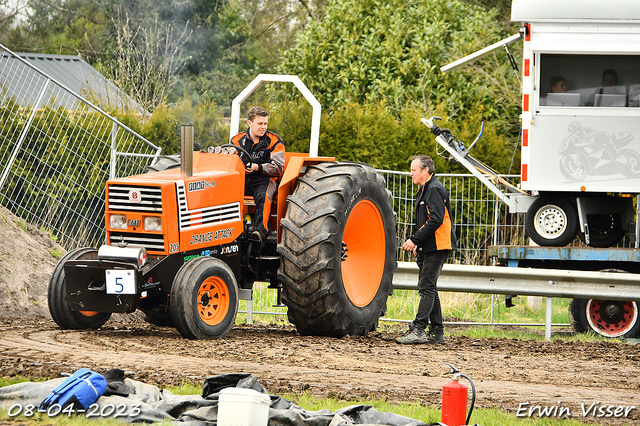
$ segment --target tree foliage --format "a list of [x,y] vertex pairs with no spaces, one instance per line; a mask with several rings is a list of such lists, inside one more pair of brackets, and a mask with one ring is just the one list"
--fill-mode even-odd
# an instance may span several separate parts
[[[410,128],[413,124],[405,123],[407,108],[419,111],[424,115],[431,115],[438,111],[446,120],[443,126],[460,129],[479,128],[482,121],[491,121],[497,135],[515,136],[518,128],[517,111],[519,103],[519,87],[508,62],[504,56],[493,56],[449,74],[440,73],[440,67],[503,38],[503,28],[495,16],[495,11],[454,0],[419,0],[408,2],[400,0],[335,0],[327,5],[323,21],[313,20],[298,38],[296,47],[286,52],[279,72],[299,75],[327,110],[337,112],[330,120],[345,119],[344,110],[353,110],[354,105],[374,105],[374,111],[381,105],[402,123],[402,128]],[[509,140],[502,138],[484,143],[507,144]],[[509,147],[502,155],[508,157],[514,147]],[[323,127],[332,125],[328,122],[323,122]],[[361,128],[354,123],[354,130]]]

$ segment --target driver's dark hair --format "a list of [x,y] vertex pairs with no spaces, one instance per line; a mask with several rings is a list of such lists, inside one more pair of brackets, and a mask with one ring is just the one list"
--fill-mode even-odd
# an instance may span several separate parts
[[415,160],[419,160],[420,167],[421,169],[428,168],[430,174],[434,174],[435,172],[435,166],[434,162],[430,156],[426,155],[423,155],[419,156],[415,156],[412,158],[412,162]]
[[269,115],[267,111],[263,108],[259,106],[252,106],[247,112],[247,120],[252,121],[257,117],[268,117]]

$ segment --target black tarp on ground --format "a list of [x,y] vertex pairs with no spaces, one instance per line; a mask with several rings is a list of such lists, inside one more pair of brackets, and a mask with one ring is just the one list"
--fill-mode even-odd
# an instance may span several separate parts
[[[215,426],[217,417],[218,392],[227,387],[235,387],[252,389],[267,394],[266,389],[249,374],[230,374],[206,378],[202,395],[176,395],[166,390],[162,390],[154,386],[125,378],[124,382],[131,391],[128,397],[114,395],[101,397],[96,401],[97,407],[87,411],[86,415],[94,414],[94,418],[117,418],[126,422],[135,423],[139,422],[150,423],[166,421],[192,426]],[[268,426],[333,426],[373,424],[378,425],[405,426],[424,426],[425,422],[386,412],[379,412],[371,406],[360,405],[347,407],[333,412],[329,410],[309,411],[277,396],[270,396],[271,400]],[[38,407],[45,397],[66,378],[61,378],[42,382],[30,382],[17,384],[0,388],[0,408],[14,414],[20,410],[24,413],[29,405]]]

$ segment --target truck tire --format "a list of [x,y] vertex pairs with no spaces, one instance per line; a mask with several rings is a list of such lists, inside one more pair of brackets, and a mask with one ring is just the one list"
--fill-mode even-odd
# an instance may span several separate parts
[[86,259],[97,259],[97,250],[90,248],[79,248],[67,253],[57,264],[52,274],[48,287],[48,301],[49,311],[55,323],[63,329],[96,329],[100,327],[109,320],[111,313],[107,312],[81,311],[72,311],[68,300],[66,296],[66,284],[64,268],[64,264],[68,261]]
[[558,197],[541,196],[532,203],[527,212],[526,217],[526,228],[530,238],[536,243],[541,246],[555,246],[560,247],[569,244],[576,236],[578,232],[578,218],[576,207],[568,200]]
[[175,276],[171,290],[170,305],[171,317],[176,328],[182,336],[191,339],[215,339],[225,337],[235,323],[239,303],[237,282],[231,268],[221,260],[208,257],[199,257],[184,264]]
[[[622,219],[620,214],[595,214],[591,215],[587,215],[587,222],[589,226],[589,234],[590,240],[588,245],[592,247],[613,247],[625,236],[626,232],[622,226]],[[579,232],[580,239],[584,242],[586,238],[584,232]]]
[[386,313],[386,302],[393,289],[392,278],[397,266],[396,257],[397,242],[396,221],[391,192],[386,189],[384,179],[370,165],[335,162],[309,166],[305,174],[297,180],[297,186],[288,199],[287,213],[281,221],[281,241],[277,249],[281,256],[281,265],[278,271],[278,279],[283,285],[282,301],[288,308],[288,318],[300,334],[341,337],[345,335],[365,335],[376,328],[380,317]]
[[640,320],[638,312],[639,301],[609,301],[589,299],[572,299],[569,306],[570,323],[576,332],[583,333],[591,331],[606,337],[617,337],[632,338],[640,335]]

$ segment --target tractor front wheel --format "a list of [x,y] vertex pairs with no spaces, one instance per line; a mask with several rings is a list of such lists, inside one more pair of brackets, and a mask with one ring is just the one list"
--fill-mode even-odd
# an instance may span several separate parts
[[178,270],[171,289],[170,306],[172,320],[176,328],[182,336],[191,339],[213,339],[222,338],[226,336],[234,324],[238,309],[238,286],[234,275],[230,267],[221,260],[208,257],[200,257],[186,263]]
[[376,329],[380,317],[386,313],[386,302],[392,291],[392,278],[396,268],[396,220],[391,192],[386,188],[384,179],[370,165],[335,162],[309,166],[303,176],[298,178],[296,189],[287,199],[288,203],[285,217],[281,221],[281,241],[277,249],[282,257],[277,279],[283,284],[282,300],[288,306],[288,318],[302,335],[322,335],[340,337],[347,334],[364,335]]
[[66,285],[64,266],[67,261],[90,259],[97,259],[97,250],[90,248],[79,248],[68,253],[59,261],[54,270],[48,286],[48,303],[50,314],[57,325],[64,329],[96,329],[100,327],[109,320],[111,313],[107,312],[81,311],[73,311],[67,298]]

